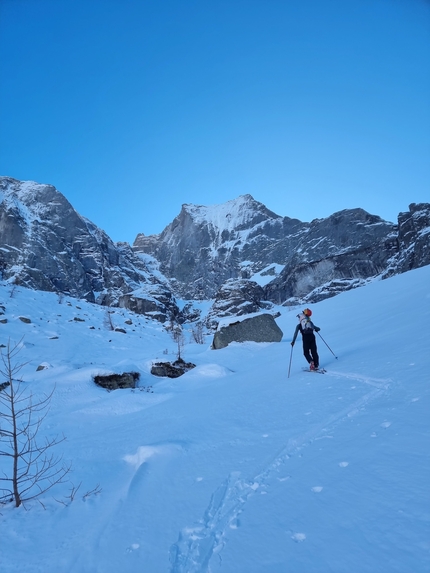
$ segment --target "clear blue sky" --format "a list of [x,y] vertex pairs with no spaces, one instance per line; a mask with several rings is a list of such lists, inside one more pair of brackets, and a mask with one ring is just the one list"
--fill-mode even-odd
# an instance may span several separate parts
[[391,221],[412,202],[430,202],[430,1],[417,0],[0,0],[0,174],[55,185],[81,213],[106,231],[115,240],[133,241],[137,233],[159,233],[178,214],[183,203],[213,205],[249,193],[277,213],[309,221],[345,208],[360,207]]

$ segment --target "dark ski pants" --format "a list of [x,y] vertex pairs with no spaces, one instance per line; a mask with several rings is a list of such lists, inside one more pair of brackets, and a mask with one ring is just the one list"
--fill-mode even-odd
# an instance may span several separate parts
[[314,362],[315,367],[318,368],[319,366],[319,358],[317,350],[315,335],[313,333],[310,335],[303,335],[303,353],[308,363]]

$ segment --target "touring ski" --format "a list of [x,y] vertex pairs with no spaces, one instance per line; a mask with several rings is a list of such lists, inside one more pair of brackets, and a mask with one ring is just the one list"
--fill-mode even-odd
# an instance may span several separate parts
[[311,372],[323,374],[327,372],[326,369],[322,368],[315,369],[311,370],[310,368],[303,367],[302,370],[306,372]]

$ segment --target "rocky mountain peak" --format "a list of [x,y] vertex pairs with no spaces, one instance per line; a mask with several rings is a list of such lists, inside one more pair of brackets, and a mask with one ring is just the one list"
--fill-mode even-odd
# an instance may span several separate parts
[[192,308],[180,312],[175,301],[175,295],[185,299],[216,299],[212,318],[224,313],[237,313],[250,308],[259,309],[270,303],[287,304],[311,303],[361,285],[376,277],[383,278],[430,263],[430,203],[411,203],[409,211],[399,214],[398,224],[388,222],[359,208],[342,210],[326,218],[305,222],[277,215],[248,194],[222,204],[209,206],[184,204],[178,216],[159,235],[138,235],[132,248],[126,243],[113,243],[104,231],[77,213],[67,199],[51,185],[0,177],[0,271],[2,279],[32,288],[63,293],[108,305],[124,306],[161,321],[173,317],[188,321],[193,314]]
[[[64,196],[53,185],[43,185],[29,181],[19,181],[9,177],[0,177],[0,271],[3,279],[30,288],[58,292],[106,305],[128,305],[127,295],[133,295],[133,304],[140,304],[145,313],[150,312],[161,320],[179,312],[166,280],[161,280],[151,273],[142,258],[136,255],[128,244],[114,244],[104,231],[76,212]],[[142,300],[150,302],[142,304]]]
[[[151,254],[159,261],[162,272],[168,277],[175,280],[175,288],[182,298],[213,298],[222,284],[229,279],[247,279],[271,265],[282,265],[284,276],[300,264],[311,263],[347,252],[351,254],[357,250],[370,249],[378,251],[377,246],[395,229],[394,225],[359,208],[340,211],[324,219],[316,219],[309,223],[277,215],[248,194],[220,205],[207,206],[183,205],[181,212],[160,235],[149,237],[138,236],[133,246],[135,251]],[[369,265],[365,273],[384,269],[384,262],[378,260],[377,264]],[[287,292],[282,290],[282,297]]]
[[271,211],[261,203],[257,201],[249,194],[245,194],[224,203],[210,206],[205,206],[188,204],[184,204],[182,208],[193,220],[196,225],[205,225],[213,229],[214,233],[220,236],[225,232],[229,233],[234,230],[236,231],[251,228],[262,221],[273,219],[280,219],[282,218]]

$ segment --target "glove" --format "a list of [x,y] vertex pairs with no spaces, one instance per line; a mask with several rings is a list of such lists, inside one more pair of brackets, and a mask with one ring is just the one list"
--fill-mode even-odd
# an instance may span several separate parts
[[319,327],[315,327],[315,331],[318,332],[321,330]]
[[294,342],[291,342],[291,346],[293,347],[294,346]]

